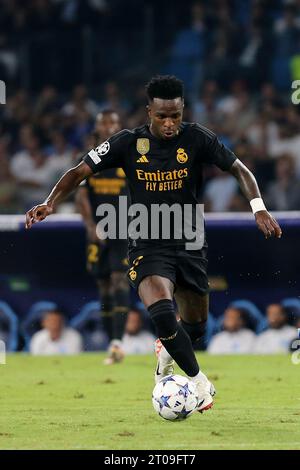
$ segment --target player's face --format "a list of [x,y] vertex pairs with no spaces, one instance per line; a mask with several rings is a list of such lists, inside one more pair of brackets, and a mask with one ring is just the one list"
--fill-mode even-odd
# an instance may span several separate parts
[[158,98],[154,98],[152,102],[148,105],[148,113],[151,122],[150,129],[154,136],[162,139],[167,140],[172,138],[177,135],[180,125],[182,121],[184,102],[181,98],[176,98],[171,100],[167,100]]
[[105,114],[100,113],[96,118],[95,131],[98,135],[99,136],[99,140],[104,141],[106,140],[119,131],[120,131],[121,127],[120,118],[118,114],[117,113],[113,113]]
[[281,306],[276,304],[272,304],[274,305],[269,305],[267,309],[267,316],[268,322],[270,327],[274,329],[278,329],[282,327],[286,322],[286,317],[284,312],[283,311]]
[[231,308],[229,308],[224,312],[224,317],[223,326],[226,331],[233,332],[239,331],[243,326],[243,322],[239,311]]
[[63,317],[55,313],[48,313],[45,317],[43,321],[43,324],[44,328],[48,330],[50,338],[54,341],[58,340],[60,337],[64,326],[64,322]]

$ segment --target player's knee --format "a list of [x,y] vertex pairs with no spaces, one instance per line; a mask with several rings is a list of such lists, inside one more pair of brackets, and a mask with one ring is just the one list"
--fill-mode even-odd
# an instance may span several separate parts
[[148,276],[141,281],[138,292],[141,299],[144,304],[147,308],[156,302],[166,299],[171,300],[173,296],[173,285],[171,281],[165,278],[158,276],[154,275],[152,276]]
[[155,326],[157,335],[160,339],[165,340],[172,339],[177,332],[178,328],[177,320],[176,319],[174,306],[172,301],[168,299],[163,299],[154,303],[148,307],[149,314]]

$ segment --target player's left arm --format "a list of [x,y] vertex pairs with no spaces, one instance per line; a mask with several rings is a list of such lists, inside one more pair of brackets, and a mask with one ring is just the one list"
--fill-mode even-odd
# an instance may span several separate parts
[[264,233],[266,239],[273,236],[277,238],[281,238],[282,231],[278,223],[272,215],[267,210],[264,205],[257,182],[252,172],[237,158],[230,167],[229,172],[236,178],[243,193],[252,207],[258,228]]

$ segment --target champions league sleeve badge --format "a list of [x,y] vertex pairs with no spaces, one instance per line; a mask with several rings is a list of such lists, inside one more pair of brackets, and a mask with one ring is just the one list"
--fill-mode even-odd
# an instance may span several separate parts
[[98,146],[95,150],[99,157],[102,156],[106,155],[109,152],[110,148],[110,143],[108,141],[104,141],[100,146]]

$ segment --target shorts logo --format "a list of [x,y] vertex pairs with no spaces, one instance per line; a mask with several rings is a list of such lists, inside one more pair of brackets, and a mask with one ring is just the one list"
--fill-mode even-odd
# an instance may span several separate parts
[[107,154],[109,152],[110,148],[110,143],[108,141],[104,141],[100,146],[98,146],[95,150],[98,156],[103,156]]
[[187,154],[183,148],[178,148],[177,151],[177,161],[182,164],[186,163],[188,159],[188,155]]
[[143,258],[143,256],[139,256],[132,262],[132,266],[129,271],[128,274],[131,280],[131,281],[135,281],[135,280],[137,276],[137,271],[136,273],[135,269],[139,264],[140,262]]
[[135,270],[131,270],[129,273],[129,276],[132,281],[134,281],[136,279],[137,275],[137,274]]

